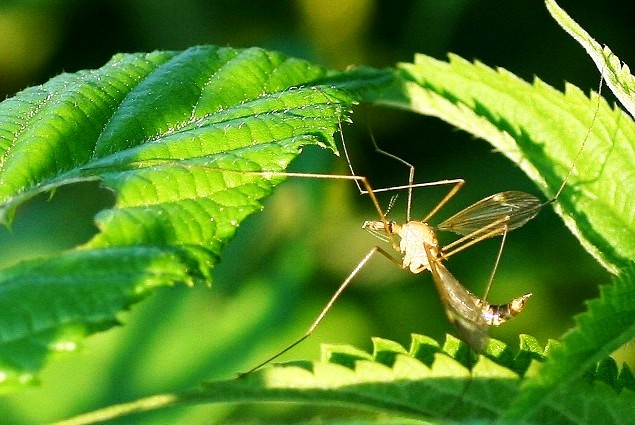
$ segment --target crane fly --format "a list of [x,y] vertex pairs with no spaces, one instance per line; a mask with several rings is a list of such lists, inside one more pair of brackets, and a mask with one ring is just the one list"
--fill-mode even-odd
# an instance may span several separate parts
[[[531,293],[526,294],[501,305],[488,304],[485,297],[481,299],[465,288],[449,271],[441,262],[447,258],[486,238],[501,235],[502,240],[486,293],[489,291],[495,270],[501,255],[507,232],[520,227],[535,216],[543,205],[535,196],[522,192],[515,191],[503,192],[486,198],[472,205],[443,222],[443,227],[439,226],[436,229],[452,230],[465,236],[443,247],[438,241],[435,228],[426,222],[464,185],[464,180],[459,180],[445,197],[420,221],[411,219],[411,194],[409,193],[406,215],[408,221],[402,224],[392,220],[366,221],[362,227],[383,240],[388,241],[395,236],[399,239],[399,243],[392,239],[393,249],[401,254],[401,263],[384,250],[376,247],[370,252],[378,251],[402,269],[408,269],[413,275],[427,270],[431,272],[434,283],[450,323],[454,325],[460,337],[477,352],[483,351],[488,343],[487,329],[491,326],[499,326],[520,313]],[[414,167],[401,159],[387,154],[410,167],[410,182],[414,175]],[[403,188],[410,190],[413,185],[409,184]]]
[[[303,335],[285,348],[241,375],[246,375],[269,363],[307,339],[322,321],[340,295],[375,253],[379,253],[401,269],[408,269],[415,274],[428,270],[432,273],[433,279],[450,321],[456,328],[463,340],[480,353],[488,342],[487,331],[488,326],[497,326],[518,315],[531,294],[526,294],[503,305],[493,305],[474,295],[461,285],[440,262],[486,238],[502,235],[504,240],[507,233],[523,225],[537,214],[544,203],[534,196],[523,192],[513,191],[500,193],[481,200],[442,223],[443,230],[452,230],[465,236],[444,247],[440,247],[434,229],[425,222],[444,206],[464,184],[463,178],[422,183],[413,183],[414,167],[401,159],[376,147],[377,151],[410,166],[409,185],[373,190],[367,178],[355,175],[344,143],[344,150],[352,175],[331,175],[296,173],[275,173],[283,176],[294,177],[354,180],[360,193],[368,195],[381,220],[365,222],[362,227],[383,239],[391,242],[394,249],[404,255],[401,259],[397,259],[382,247],[376,245],[367,253],[341,284]],[[452,189],[422,221],[410,220],[412,189],[439,185],[453,185]],[[376,193],[392,191],[408,189],[407,223],[403,224],[388,220],[377,199]],[[502,242],[494,269],[503,247]],[[395,236],[401,239],[398,245]]]
[[[414,166],[402,159],[378,148],[373,138],[373,144],[378,152],[409,167],[408,185],[373,189],[366,177],[356,175],[349,157],[340,127],[344,151],[351,175],[341,175],[271,171],[234,171],[241,174],[263,175],[267,178],[284,177],[312,178],[334,180],[353,180],[360,193],[368,195],[378,215],[379,220],[364,221],[362,228],[390,243],[400,257],[396,258],[381,246],[373,246],[344,280],[303,335],[285,348],[242,375],[248,374],[271,362],[308,338],[322,321],[337,299],[374,254],[379,253],[398,267],[414,274],[429,271],[450,322],[454,325],[461,338],[479,353],[485,348],[488,340],[487,331],[490,326],[498,326],[520,314],[531,292],[500,305],[489,304],[486,300],[504,245],[507,233],[521,227],[536,216],[542,208],[557,199],[574,169],[576,161],[583,149],[592,127],[590,127],[570,168],[556,194],[546,202],[529,193],[518,191],[507,191],[498,193],[480,200],[433,227],[428,223],[457,193],[466,182],[462,179],[453,179],[421,183],[414,183]],[[484,296],[480,298],[465,288],[441,262],[485,239],[501,235],[501,243]],[[411,216],[413,189],[451,184],[451,189],[422,220],[413,220]],[[406,223],[400,223],[387,219],[387,213],[380,207],[376,193],[407,190]],[[454,232],[462,236],[449,244],[440,246],[436,234],[437,230]],[[591,125],[598,114],[599,101]],[[207,167],[204,165],[190,165],[194,167]]]
[[[340,295],[375,253],[379,253],[401,269],[407,269],[414,274],[429,270],[450,323],[456,328],[460,338],[476,351],[483,352],[489,339],[487,331],[490,326],[499,326],[521,313],[531,293],[527,293],[504,304],[496,305],[486,301],[503,249],[507,233],[521,227],[536,216],[544,207],[556,201],[574,170],[576,162],[584,149],[600,106],[599,100],[585,136],[564,179],[553,197],[544,202],[532,194],[520,191],[508,191],[500,192],[480,200],[433,227],[427,223],[465,184],[463,178],[424,183],[414,183],[414,166],[401,158],[380,149],[371,136],[376,151],[409,167],[408,185],[373,189],[367,178],[355,174],[340,127],[344,151],[351,175],[343,176],[311,174],[283,174],[287,176],[353,180],[361,194],[367,194],[379,216],[379,220],[364,221],[362,227],[379,238],[390,243],[393,249],[400,254],[399,260],[379,245],[372,247],[338,288],[302,337],[244,374],[249,374],[284,354],[309,337],[321,322]],[[501,244],[483,298],[479,298],[464,287],[441,262],[485,239],[501,235]],[[449,191],[427,215],[420,220],[411,220],[413,189],[439,185],[453,185]],[[387,213],[380,207],[376,193],[407,190],[406,224],[387,219]],[[444,246],[439,245],[435,230],[449,231],[462,235],[458,239]],[[598,90],[598,96],[602,90],[603,75]]]
[[[384,240],[391,241],[393,249],[404,255],[398,259],[380,246],[374,245],[341,284],[303,335],[285,348],[241,375],[246,375],[269,363],[307,339],[322,321],[341,294],[374,254],[379,253],[398,267],[417,274],[427,270],[431,272],[436,287],[451,323],[456,327],[462,339],[480,353],[487,344],[487,327],[500,325],[520,313],[531,294],[526,294],[503,305],[493,305],[471,293],[459,283],[440,262],[486,238],[502,235],[504,239],[508,231],[518,228],[536,215],[541,204],[537,197],[523,192],[503,192],[480,201],[455,216],[453,230],[466,232],[465,236],[445,247],[439,245],[434,229],[425,222],[445,204],[464,184],[463,178],[413,184],[414,168],[412,166],[408,185],[373,190],[367,178],[355,175],[351,167],[352,175],[339,175],[296,173],[268,173],[275,175],[291,177],[353,180],[361,193],[368,195],[381,220],[365,222],[362,227]],[[422,221],[411,220],[403,224],[388,220],[377,199],[376,193],[405,189],[409,192],[407,214],[410,218],[412,189],[449,184],[454,186]],[[348,154],[343,143],[345,154],[350,165]],[[378,149],[382,153],[408,163]],[[480,221],[488,224],[478,227]],[[395,237],[401,238],[398,245]],[[471,208],[471,215],[465,212]],[[528,205],[532,211],[527,212]],[[502,243],[498,256],[502,250]]]
[[[414,166],[401,158],[380,149],[372,138],[375,150],[409,167],[408,185],[375,190],[375,193],[393,190],[408,190],[406,223],[402,224],[386,219],[366,221],[362,227],[380,239],[391,242],[394,250],[402,255],[401,264],[382,250],[378,250],[400,267],[416,274],[426,270],[430,271],[448,318],[464,341],[479,353],[487,346],[487,327],[497,326],[520,314],[531,292],[501,305],[490,304],[486,301],[503,249],[507,233],[521,227],[536,216],[542,208],[556,201],[574,170],[576,162],[584,148],[599,110],[599,101],[603,80],[603,74],[598,89],[598,102],[585,136],[564,179],[553,197],[544,202],[535,196],[521,191],[506,191],[495,194],[478,201],[448,218],[435,227],[427,223],[460,189],[466,183],[461,179],[457,179],[448,194],[421,220],[412,220],[411,216]],[[482,299],[468,291],[448,270],[441,261],[483,240],[495,236],[502,236],[499,250]],[[449,231],[461,235],[459,239],[440,247],[435,230]],[[344,151],[352,174],[353,169],[344,143]],[[395,236],[400,239],[396,244]],[[365,193],[359,185],[360,192]]]

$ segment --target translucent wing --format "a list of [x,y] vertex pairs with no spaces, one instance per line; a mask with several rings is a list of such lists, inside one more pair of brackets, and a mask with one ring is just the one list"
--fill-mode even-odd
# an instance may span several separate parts
[[[485,228],[494,230],[490,236],[502,235],[505,227],[510,231],[523,226],[528,221],[535,217],[545,204],[533,195],[518,191],[501,192],[481,200],[464,209],[441,223],[437,228],[441,230],[454,232],[463,235],[469,235]],[[501,222],[500,231],[495,231],[499,226],[490,227],[494,222]]]
[[498,326],[518,315],[522,311],[527,300],[532,294],[528,293],[505,304],[493,305],[473,294],[462,285],[439,260],[435,260],[428,245],[424,245],[429,261],[432,277],[445,309],[447,317],[457,330],[459,337],[477,352],[482,352],[486,347],[489,338],[487,332],[489,326]]
[[428,255],[432,277],[441,300],[444,306],[447,317],[452,324],[457,330],[459,337],[477,352],[482,352],[487,345],[488,339],[487,331],[488,325],[483,316],[483,301],[470,292],[464,287],[460,283],[447,269],[440,261],[435,261],[430,252],[430,248],[425,244],[425,248]]

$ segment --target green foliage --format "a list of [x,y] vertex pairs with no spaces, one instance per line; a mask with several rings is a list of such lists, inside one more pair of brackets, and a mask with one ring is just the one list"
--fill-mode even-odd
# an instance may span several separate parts
[[[515,355],[502,343],[492,340],[485,355],[475,358],[470,356],[466,345],[450,336],[442,347],[429,338],[413,334],[409,350],[394,342],[377,338],[373,340],[374,349],[372,355],[349,346],[324,346],[320,363],[298,362],[265,369],[237,379],[227,381],[205,382],[200,389],[152,397],[90,413],[63,423],[69,425],[93,423],[136,412],[201,402],[212,403],[277,401],[306,403],[316,405],[343,405],[359,411],[368,411],[394,415],[405,420],[450,422],[455,423],[493,422],[500,418],[522,391],[523,376],[528,369],[538,367],[544,357],[544,350],[525,336],[521,350]],[[590,372],[566,392],[551,398],[548,412],[542,412],[536,423],[604,423],[608,424],[629,423],[635,396],[635,386],[631,380],[626,391],[616,382],[617,368],[613,362],[601,369],[612,369],[607,373],[602,370]],[[629,374],[630,370],[625,366],[622,374]]]
[[[538,79],[532,85],[504,70],[494,70],[480,63],[473,64],[455,56],[450,56],[450,62],[444,62],[422,55],[417,55],[414,64],[400,64],[405,80],[393,97],[379,101],[438,117],[489,142],[498,150],[515,162],[540,186],[547,197],[554,197],[575,161],[575,169],[557,202],[557,211],[587,250],[610,271],[616,272],[629,264],[635,256],[635,222],[631,213],[635,207],[635,200],[629,187],[631,164],[635,163],[632,141],[635,137],[635,126],[632,119],[620,109],[611,109],[603,100],[598,104],[598,98],[595,94],[588,98],[576,87],[567,84],[565,92],[561,93]],[[579,154],[585,138],[584,151]]]
[[[0,129],[2,133],[2,173],[0,218],[9,225],[17,207],[40,193],[76,182],[98,180],[117,195],[115,206],[97,213],[96,221],[100,232],[82,246],[47,257],[20,262],[1,271],[0,302],[2,306],[0,352],[1,389],[29,382],[51,352],[73,350],[84,335],[116,325],[116,315],[160,286],[211,282],[210,269],[242,220],[262,207],[259,202],[282,178],[258,171],[281,172],[305,145],[315,144],[335,150],[333,135],[353,99],[348,93],[356,88],[345,80],[327,84],[310,82],[336,75],[309,63],[258,49],[240,50],[200,46],[186,51],[116,56],[100,70],[60,75],[44,85],[28,89],[0,104]],[[386,72],[355,72],[356,81],[381,82]]]
[[[392,71],[358,68],[339,73],[262,49],[199,47],[180,52],[119,55],[101,69],[58,76],[44,85],[28,89],[0,104],[0,145],[3,151],[0,173],[0,218],[9,225],[18,207],[35,196],[76,182],[97,181],[116,193],[116,205],[96,215],[99,232],[87,243],[54,255],[18,262],[0,271],[0,388],[7,392],[33,380],[53,352],[73,350],[86,335],[117,325],[117,315],[158,287],[211,282],[210,270],[244,218],[261,209],[261,201],[283,179],[280,174],[305,145],[317,145],[336,151],[333,135],[355,101],[375,102],[434,116],[484,139],[519,165],[542,189],[549,200],[567,177],[567,184],[554,205],[583,246],[607,269],[618,275],[576,320],[576,327],[559,341],[543,349],[532,337],[522,336],[518,352],[492,339],[484,356],[476,356],[451,336],[442,347],[428,337],[414,336],[409,350],[392,341],[375,339],[373,355],[349,346],[326,346],[320,362],[299,362],[269,367],[238,379],[202,383],[201,388],[153,396],[80,416],[65,423],[87,423],[174,406],[208,403],[280,401],[335,406],[378,413],[379,423],[388,415],[413,421],[533,423],[629,423],[635,403],[635,383],[631,370],[606,358],[610,353],[635,337],[635,266],[635,229],[631,171],[634,160],[635,126],[632,119],[618,108],[611,108],[596,93],[588,97],[571,84],[562,93],[539,80],[530,85],[508,72],[451,56],[448,63],[422,55]],[[591,53],[610,86],[629,110],[632,75],[608,49],[602,49],[550,0],[549,10]]]
[[[612,352],[635,337],[635,269],[632,267],[626,270],[609,285],[601,287],[601,298],[588,302],[588,311],[576,317],[577,326],[564,336],[559,344],[550,352],[546,362],[539,375],[528,381],[522,393],[506,413],[505,418],[511,423],[532,419],[539,422],[542,418],[555,415],[559,417],[563,409],[550,401],[554,399],[564,402],[574,398],[577,385],[585,371],[597,369],[596,373],[601,380],[618,390],[627,385],[633,390],[627,382],[632,382],[632,376],[628,370],[623,373],[623,378],[619,378],[613,363],[603,360]],[[579,418],[579,423],[593,421],[597,413],[593,413],[589,418]],[[605,402],[601,402],[598,407],[585,409],[586,412],[597,412]],[[615,417],[614,413],[607,411],[603,418]]]
[[635,100],[632,94],[635,89],[635,79],[631,74],[628,66],[620,61],[611,51],[607,45],[603,47],[598,43],[563,10],[552,0],[546,0],[546,4],[549,11],[563,29],[569,33],[582,46],[601,72],[607,83],[615,95],[630,114],[631,116],[635,116]]

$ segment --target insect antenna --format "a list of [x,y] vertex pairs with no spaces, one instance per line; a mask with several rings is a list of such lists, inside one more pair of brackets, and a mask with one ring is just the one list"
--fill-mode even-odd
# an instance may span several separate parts
[[564,178],[562,183],[552,198],[544,203],[543,205],[546,205],[555,202],[560,195],[564,189],[568,180],[571,176],[575,170],[577,162],[583,151],[589,138],[595,121],[599,113],[601,99],[600,98],[601,93],[604,81],[604,68],[602,68],[601,76],[599,84],[597,93],[598,97],[598,102],[596,103],[594,112],[591,121],[591,125],[587,128],[585,136],[582,143],[575,156],[572,164]]

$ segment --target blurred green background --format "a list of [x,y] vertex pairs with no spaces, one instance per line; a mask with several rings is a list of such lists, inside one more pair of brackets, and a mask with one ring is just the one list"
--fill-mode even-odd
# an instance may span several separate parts
[[[541,1],[473,0],[383,1],[359,0],[247,1],[81,0],[0,0],[0,96],[5,97],[64,72],[101,67],[114,53],[188,48],[197,43],[275,49],[331,67],[364,64],[380,67],[411,60],[416,51],[444,59],[449,52],[505,68],[530,81],[535,75],[562,90],[565,79],[586,90],[598,88],[599,74],[584,53],[552,20]],[[125,326],[90,337],[79,352],[61,356],[47,366],[38,385],[0,399],[0,423],[28,424],[52,420],[156,392],[188,388],[204,379],[228,378],[251,367],[302,334],[329,297],[376,240],[360,228],[362,221],[376,217],[367,198],[359,195],[351,182],[296,180],[286,182],[266,204],[265,212],[249,218],[227,249],[210,288],[165,288],[120,317]],[[417,166],[417,182],[462,177],[468,184],[438,217],[439,221],[480,198],[507,189],[540,193],[520,171],[486,144],[433,119],[399,111],[365,107],[354,110],[354,124],[343,127],[357,173],[369,176],[375,188],[406,183],[407,169],[372,151],[369,128],[381,146]],[[557,338],[573,325],[573,316],[585,309],[583,301],[598,295],[598,287],[611,278],[579,245],[549,207],[534,220],[510,235],[490,298],[495,304],[529,291],[535,293],[522,315],[491,334],[516,346],[519,332],[535,335],[544,345],[549,338]],[[424,333],[441,340],[450,331],[429,275],[412,276],[377,257],[345,293],[313,336],[282,359],[317,358],[321,342],[350,343],[370,350],[370,336],[394,339],[407,346],[411,332]],[[44,196],[21,208],[12,230],[1,229],[2,264],[71,247],[90,238],[94,212],[114,202],[111,194],[95,185],[79,185],[62,189],[50,200]],[[558,3],[600,42],[608,44],[625,63],[635,64],[632,42],[635,28],[628,1],[583,2],[571,0]],[[174,410],[133,418],[140,423],[183,423],[238,422],[272,417],[286,421],[343,413],[335,410],[276,405],[270,406],[204,406]],[[498,241],[488,241],[452,258],[447,267],[474,293],[482,293],[494,260]],[[293,166],[297,171],[347,174],[345,162],[311,148]],[[422,216],[443,195],[443,188],[416,191],[415,216]],[[402,195],[393,211],[397,219],[406,199]],[[621,350],[618,358],[633,361],[629,350]]]

